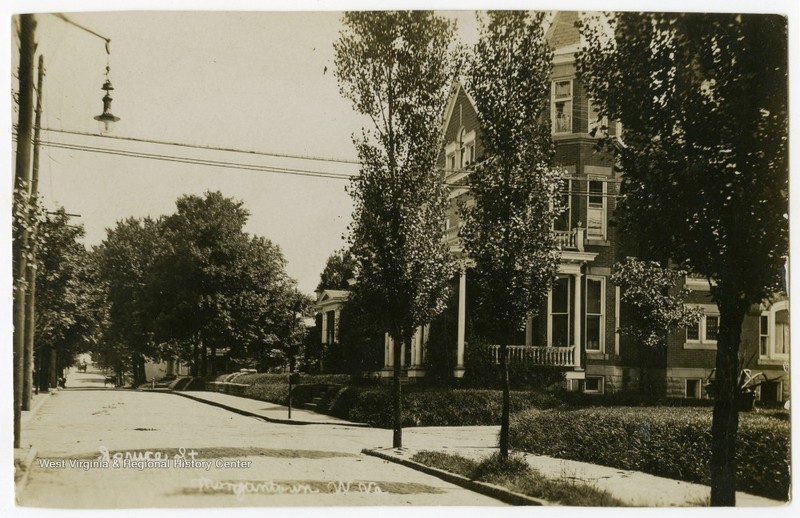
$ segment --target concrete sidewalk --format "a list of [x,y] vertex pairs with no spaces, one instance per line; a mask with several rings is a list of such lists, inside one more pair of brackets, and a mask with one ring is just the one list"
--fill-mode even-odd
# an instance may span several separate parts
[[288,416],[288,407],[268,402],[216,392],[196,391],[169,391],[170,393],[196,400],[245,415],[262,418],[273,423],[303,425],[321,424],[360,427],[370,427],[363,423],[356,423],[304,409],[292,408],[290,420]]
[[[532,467],[548,478],[566,480],[579,484],[586,484],[608,492],[630,506],[647,507],[701,507],[709,505],[710,486],[655,476],[645,473],[544,456],[521,453]],[[494,426],[468,427],[426,427],[404,428],[404,443],[407,447],[399,450],[388,448],[366,448],[399,459],[410,459],[417,451],[430,450],[459,455],[478,460],[497,452],[496,444],[499,427]],[[345,421],[329,416],[306,410],[292,410],[292,421],[287,420],[287,407],[261,401],[219,393],[190,391],[178,393],[186,397],[245,414],[264,418],[273,422],[291,424],[324,424],[363,427],[367,425]],[[784,505],[786,503],[737,491],[737,507],[771,507]]]
[[[629,506],[640,507],[704,507],[709,505],[710,487],[705,485],[681,481],[652,475],[645,473],[526,453],[520,453],[532,468],[548,478],[588,485],[607,492]],[[497,452],[499,448],[463,448],[442,447],[424,449],[459,455],[479,461]],[[787,503],[741,492],[736,493],[737,507],[772,507],[785,505]],[[371,450],[396,459],[409,459],[421,449],[417,448],[405,448],[399,449],[379,448]]]

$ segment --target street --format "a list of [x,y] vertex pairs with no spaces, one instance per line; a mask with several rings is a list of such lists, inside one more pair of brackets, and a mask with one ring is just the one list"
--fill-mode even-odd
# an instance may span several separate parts
[[[360,454],[362,448],[391,445],[391,431],[328,425],[295,426],[269,423],[167,393],[104,389],[101,373],[72,373],[66,388],[50,396],[26,426],[24,440],[38,450],[25,486],[17,489],[19,505],[37,507],[86,508],[261,506],[501,505],[500,502],[393,463]],[[423,445],[431,432],[408,433],[408,444]]]

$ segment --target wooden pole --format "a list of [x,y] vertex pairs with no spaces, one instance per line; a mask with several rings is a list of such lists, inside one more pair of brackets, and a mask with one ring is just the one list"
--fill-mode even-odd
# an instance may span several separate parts
[[35,299],[37,266],[36,253],[39,236],[36,236],[36,209],[38,197],[39,147],[42,107],[44,64],[43,55],[39,54],[38,71],[37,96],[34,129],[31,188],[30,193],[30,222],[34,229],[34,236],[31,243],[31,250],[26,272],[27,289],[25,322],[24,327],[25,340],[23,358],[24,369],[23,374],[23,383],[22,410],[30,410],[33,384],[34,336],[35,312]]
[[[13,265],[14,279],[13,319],[14,327],[13,372],[14,394],[14,448],[20,448],[23,373],[25,308],[25,279],[28,248],[27,215],[27,207],[19,207],[20,202],[27,204],[27,197],[14,196],[15,213],[23,220],[18,233],[14,238],[13,254],[15,264]],[[18,116],[15,179],[15,188],[26,194],[31,164],[31,147],[33,80],[33,61],[35,50],[34,36],[36,21],[33,14],[21,14],[20,19],[20,60],[18,72],[19,78],[19,112]]]

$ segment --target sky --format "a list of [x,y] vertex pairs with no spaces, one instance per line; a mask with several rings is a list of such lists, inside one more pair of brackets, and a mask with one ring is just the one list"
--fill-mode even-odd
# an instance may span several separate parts
[[[102,111],[102,89],[107,63],[114,88],[112,112],[120,118],[111,136],[349,160],[357,159],[351,137],[367,124],[340,95],[334,73],[333,43],[340,31],[340,12],[126,12],[118,13],[69,13],[67,18],[112,40],[108,57],[103,40],[51,15],[39,14],[36,38],[45,61],[42,128],[97,134],[99,128],[93,118]],[[217,190],[244,203],[250,215],[245,231],[270,239],[281,248],[287,261],[287,270],[303,292],[313,293],[328,255],[347,244],[343,237],[351,220],[352,203],[345,191],[346,180],[285,175],[153,160],[42,146],[39,191],[49,209],[64,207],[86,229],[85,245],[98,245],[115,222],[128,217],[158,216],[174,212],[177,197]],[[356,164],[291,159],[202,150],[43,131],[42,140],[183,157],[350,174],[358,172]],[[442,13],[458,20],[465,42],[475,41],[474,12]],[[19,60],[12,53],[12,68]],[[13,48],[19,40],[12,34]]]
[[[264,2],[182,2],[121,2],[12,0],[12,11],[67,12],[69,19],[113,40],[107,57],[103,40],[48,14],[38,15],[38,53],[44,55],[46,72],[43,102],[43,128],[96,134],[98,129],[93,117],[101,112],[102,85],[107,64],[114,87],[113,113],[121,118],[111,135],[198,145],[351,160],[356,158],[351,136],[370,122],[355,113],[349,102],[340,96],[334,73],[333,43],[339,36],[341,11],[308,11],[343,7],[375,7],[368,2],[333,3],[316,0],[269,5],[275,8],[303,8],[307,11],[259,12]],[[313,293],[328,255],[347,244],[343,237],[351,220],[352,203],[345,190],[347,181],[213,167],[44,147],[41,154],[40,192],[48,208],[64,207],[86,229],[85,245],[101,243],[107,229],[126,217],[158,216],[173,213],[178,196],[216,190],[242,201],[251,214],[245,231],[268,238],[283,250],[289,272],[304,293]],[[357,165],[207,151],[45,131],[41,140],[211,160],[350,174],[357,172]],[[457,21],[460,40],[469,45],[478,39],[474,11],[439,11]],[[569,7],[570,3],[502,2],[496,7]],[[486,7],[486,2],[432,2],[451,9]],[[18,62],[16,30],[11,26],[11,66],[14,71]],[[173,11],[79,12],[131,8],[176,9]],[[206,7],[241,11],[184,11]]]

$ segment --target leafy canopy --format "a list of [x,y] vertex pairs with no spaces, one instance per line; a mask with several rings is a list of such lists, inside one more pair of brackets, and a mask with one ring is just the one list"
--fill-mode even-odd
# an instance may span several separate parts
[[560,210],[560,177],[563,173],[553,168],[554,148],[549,127],[542,116],[549,94],[549,79],[552,63],[552,53],[547,44],[542,26],[543,14],[514,11],[490,11],[480,25],[481,36],[469,63],[467,88],[474,98],[479,118],[484,154],[469,177],[470,193],[476,203],[471,207],[461,206],[465,224],[461,232],[465,252],[475,263],[474,278],[478,286],[477,299],[481,314],[491,315],[490,328],[502,337],[521,326],[525,317],[545,296],[555,278],[559,256],[552,228],[554,219]]
[[443,309],[448,280],[453,272],[449,253],[442,241],[442,224],[447,194],[434,168],[439,149],[439,135],[450,82],[453,76],[451,53],[454,24],[428,11],[346,12],[340,38],[334,45],[337,78],[342,96],[350,100],[355,110],[371,119],[372,126],[354,140],[361,164],[360,174],[352,181],[349,191],[354,201],[354,215],[349,238],[352,252],[358,264],[360,289],[383,302],[379,309],[382,323],[395,338],[407,338],[415,326],[428,322]]
[[713,293],[726,288],[751,302],[758,302],[779,287],[784,256],[788,253],[787,19],[776,15],[658,13],[616,13],[609,18],[610,32],[598,18],[586,22],[583,30],[588,46],[578,57],[578,70],[601,116],[622,122],[624,143],[616,146],[616,154],[623,173],[623,197],[617,213],[625,232],[633,234],[655,258],[671,258],[686,269],[719,282]]

